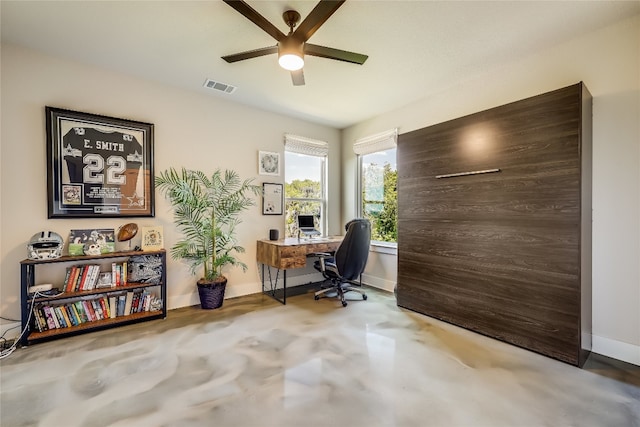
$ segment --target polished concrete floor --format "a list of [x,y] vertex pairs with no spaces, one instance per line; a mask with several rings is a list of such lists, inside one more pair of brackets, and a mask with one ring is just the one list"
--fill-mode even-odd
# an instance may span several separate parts
[[16,426],[333,426],[603,426],[640,426],[640,368],[593,355],[583,370],[396,307],[393,295],[370,289],[368,301],[359,300],[356,294],[346,309],[332,299],[314,300],[310,294],[289,298],[286,307],[260,294],[225,301],[223,308],[211,312],[189,307],[172,311],[166,319],[34,345],[19,350],[0,363],[0,423],[3,427]]

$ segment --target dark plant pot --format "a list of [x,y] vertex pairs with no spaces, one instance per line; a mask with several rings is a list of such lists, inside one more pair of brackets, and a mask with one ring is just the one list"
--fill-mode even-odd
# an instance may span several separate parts
[[214,281],[207,281],[201,278],[197,283],[198,291],[202,309],[216,309],[221,307],[223,303],[227,280],[224,276]]

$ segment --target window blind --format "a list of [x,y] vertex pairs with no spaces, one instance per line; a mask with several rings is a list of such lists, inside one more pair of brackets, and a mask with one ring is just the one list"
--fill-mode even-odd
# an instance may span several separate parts
[[329,146],[328,142],[290,134],[285,134],[284,141],[286,151],[302,154],[323,157],[328,157]]
[[356,154],[361,155],[368,154],[394,148],[397,146],[397,138],[398,132],[396,128],[390,130],[369,136],[358,139],[353,145],[353,149]]

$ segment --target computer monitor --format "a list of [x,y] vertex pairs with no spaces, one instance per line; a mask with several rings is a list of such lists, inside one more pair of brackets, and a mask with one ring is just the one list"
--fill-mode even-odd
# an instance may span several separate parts
[[297,220],[298,218],[298,227],[301,233],[307,235],[320,235],[320,233],[315,227],[314,219],[314,215],[298,215]]

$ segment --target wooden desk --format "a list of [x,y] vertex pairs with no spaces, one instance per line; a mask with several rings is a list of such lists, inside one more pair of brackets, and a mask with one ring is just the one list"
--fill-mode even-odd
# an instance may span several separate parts
[[[312,238],[299,239],[297,238],[289,238],[273,241],[265,239],[257,241],[257,249],[256,253],[257,261],[262,264],[262,272],[261,276],[263,293],[267,294],[286,305],[286,272],[288,269],[305,268],[307,260],[307,255],[318,252],[334,252],[338,247],[342,240],[342,236],[334,236],[336,237]],[[283,271],[283,278],[282,299],[278,298],[277,294],[279,293],[277,287],[280,271]],[[269,288],[266,287],[265,276],[265,266],[268,267]],[[277,269],[275,280],[272,278],[270,266]]]

